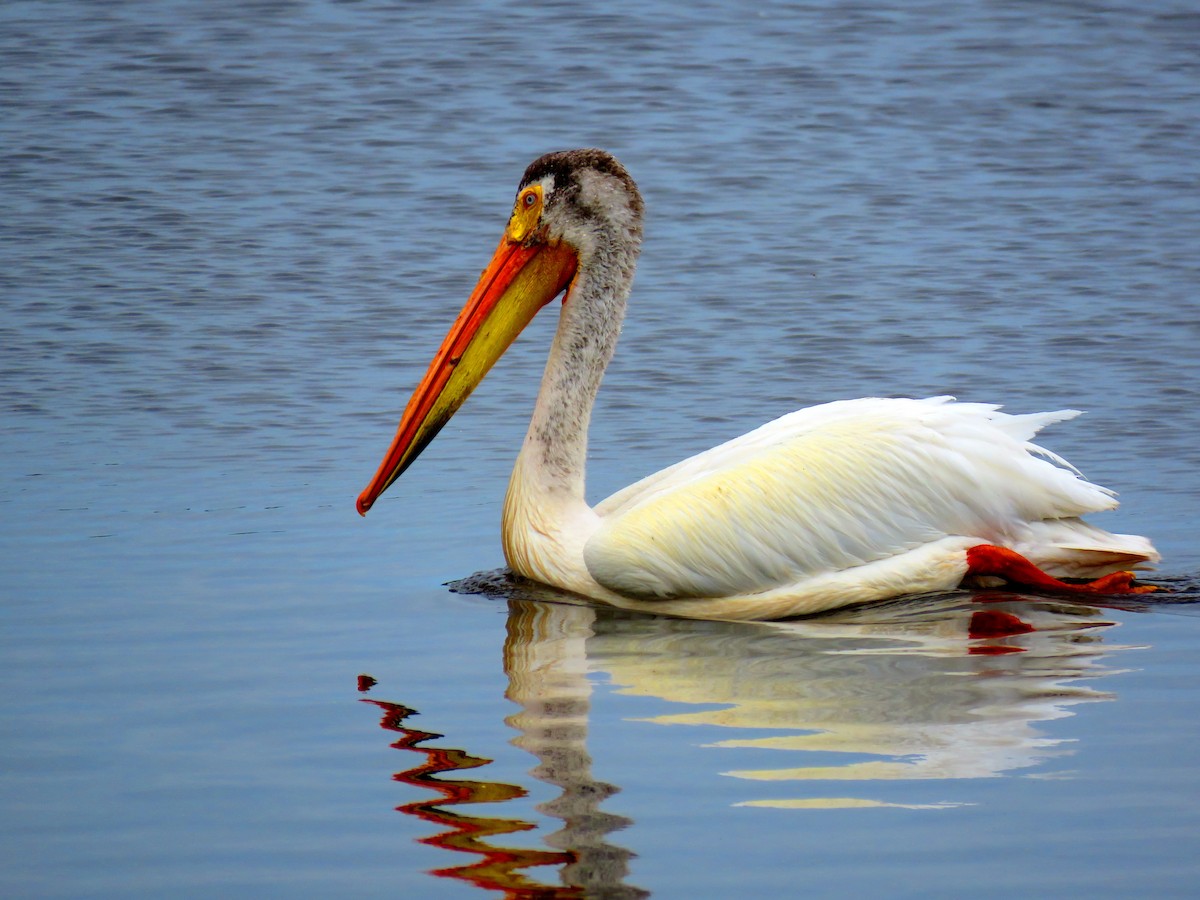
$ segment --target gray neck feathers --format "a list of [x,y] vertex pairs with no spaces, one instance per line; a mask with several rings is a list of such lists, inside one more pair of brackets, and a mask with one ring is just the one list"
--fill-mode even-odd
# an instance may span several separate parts
[[570,237],[580,253],[578,273],[565,299],[523,452],[537,455],[529,461],[538,466],[547,489],[567,492],[583,500],[587,438],[592,407],[605,370],[614,353],[632,283],[641,237],[640,215],[618,217],[594,216],[575,222],[581,233]]

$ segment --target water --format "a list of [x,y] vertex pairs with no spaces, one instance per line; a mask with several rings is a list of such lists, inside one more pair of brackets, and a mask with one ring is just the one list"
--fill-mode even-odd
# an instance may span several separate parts
[[[856,895],[1169,896],[1195,889],[1197,681],[1195,596],[1200,458],[1200,263],[1200,19],[1189,4],[758,4],[611,3],[600,9],[480,3],[4,4],[0,9],[0,232],[3,588],[0,890],[7,896],[483,896],[579,885],[608,896]],[[593,421],[591,498],[796,407],[844,396],[955,394],[1021,411],[1076,406],[1089,415],[1048,432],[1045,442],[1123,498],[1105,527],[1154,536],[1173,601],[1110,608],[1027,597],[959,594],[782,625],[679,622],[448,590],[444,583],[499,566],[498,511],[554,321],[537,321],[415,467],[360,521],[352,501],[376,467],[404,401],[497,239],[522,167],[545,150],[593,144],[615,151],[639,181],[648,204],[647,239],[626,329]]]

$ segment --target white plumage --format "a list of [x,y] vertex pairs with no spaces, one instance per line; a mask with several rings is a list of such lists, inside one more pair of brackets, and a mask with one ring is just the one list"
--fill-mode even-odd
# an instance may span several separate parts
[[[519,561],[532,576],[628,608],[727,618],[777,618],[905,594],[955,588],[967,573],[965,549],[983,543],[1013,548],[1053,575],[1096,577],[1157,556],[1147,540],[1134,535],[1112,535],[1077,518],[1117,506],[1111,491],[1089,482],[1030,440],[1042,426],[1074,417],[1075,411],[1010,416],[993,406],[938,397],[924,400],[872,398],[837,402],[800,410],[638,481],[597,505],[590,516],[582,509],[562,510],[560,529],[545,515],[508,523],[507,531],[533,531],[541,550]],[[509,492],[519,497],[530,491],[519,463]],[[536,504],[543,514],[552,504]]]
[[[614,351],[640,245],[642,204],[635,185],[617,161],[601,151],[571,151],[542,157],[528,168],[502,243],[405,412],[396,440],[358,506],[364,512],[437,432],[529,318],[565,287],[567,291],[532,420],[505,499],[502,534],[507,562],[520,575],[619,606],[680,615],[731,618],[776,618],[917,592],[955,588],[967,575],[1032,574],[1035,583],[1068,590],[1045,575],[1094,578],[1158,559],[1146,538],[1105,533],[1079,517],[1116,507],[1113,492],[1085,480],[1072,466],[1031,441],[1040,428],[1078,415],[1075,410],[1010,416],[993,405],[954,402],[953,398],[851,400],[802,409],[637,482],[591,509],[584,500],[587,429],[600,378]],[[1091,587],[1129,589],[1130,580],[1123,576]]]
[[[1111,493],[1046,460],[1029,440],[1043,424],[1069,417],[1074,413],[1009,416],[991,406],[937,400],[871,399],[837,402],[794,412],[628,488],[596,507],[602,521],[585,546],[586,567],[599,583],[615,591],[639,597],[721,597],[802,585],[805,579],[900,555],[949,536],[970,536],[1006,546],[1029,537],[1029,522],[1075,517],[1115,506]],[[664,532],[664,523],[674,523],[674,532]]]

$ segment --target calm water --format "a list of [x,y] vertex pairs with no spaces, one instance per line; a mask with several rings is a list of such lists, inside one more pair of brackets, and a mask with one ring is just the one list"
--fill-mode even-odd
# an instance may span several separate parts
[[[1,583],[0,893],[11,897],[250,896],[645,896],[1182,896],[1195,892],[1200,700],[1196,594],[1200,481],[1200,18],[1193,3],[669,4],[463,3],[6,3],[0,6]],[[454,593],[444,583],[501,566],[497,516],[554,321],[538,321],[410,473],[361,521],[352,504],[383,453],[403,403],[496,241],[523,166],[542,151],[591,144],[614,150],[640,182],[648,204],[647,242],[622,343],[593,418],[592,498],[796,407],[839,397],[951,393],[1024,411],[1072,406],[1090,413],[1045,435],[1047,444],[1123,497],[1105,527],[1154,536],[1174,601],[1109,608],[1013,595],[955,594],[779,625],[679,622],[551,604],[523,592]]]

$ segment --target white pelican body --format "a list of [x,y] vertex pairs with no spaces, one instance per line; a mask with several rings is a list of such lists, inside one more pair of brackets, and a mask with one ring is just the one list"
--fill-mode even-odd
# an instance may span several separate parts
[[[406,410],[392,447],[357,505],[364,512],[424,448],[538,309],[566,289],[562,312],[527,436],[516,463],[504,507],[502,535],[506,561],[521,576],[621,607],[686,616],[766,619],[805,614],[860,602],[957,587],[966,576],[996,576],[1052,590],[1137,591],[1124,568],[1158,559],[1150,542],[1140,536],[1107,534],[1078,517],[1117,506],[1111,491],[1085,481],[1062,460],[1030,442],[1040,427],[1078,415],[1075,410],[1011,416],[990,405],[954,402],[952,398],[852,400],[803,409],[648,477],[590,508],[584,497],[587,427],[600,380],[615,348],[640,245],[642,201],[632,180],[616,160],[601,150],[549,153],[526,170],[504,238]],[[1085,585],[1064,585],[1055,576],[1098,578]]]

